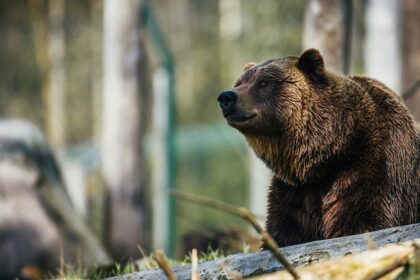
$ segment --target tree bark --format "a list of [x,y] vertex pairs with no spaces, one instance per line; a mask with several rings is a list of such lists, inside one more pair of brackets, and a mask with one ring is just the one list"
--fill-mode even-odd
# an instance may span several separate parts
[[[262,251],[264,252],[231,255],[225,258],[198,264],[197,270],[202,280],[231,278],[227,274],[226,270],[237,273],[244,278],[269,273],[285,269],[275,258],[270,251]],[[361,234],[351,236],[311,242],[282,248],[281,250],[285,256],[293,266],[298,266],[316,262],[323,260],[341,257],[350,254],[355,254],[360,252],[369,250],[368,242],[365,234]],[[379,247],[392,243],[407,241],[420,238],[420,224],[413,224],[404,226],[386,229],[369,233],[372,241]],[[161,270],[157,269],[128,274],[112,278],[114,280],[119,280],[164,279],[164,274]],[[177,266],[172,268],[178,280],[186,280],[191,279],[191,265]],[[357,278],[344,278],[347,279],[359,279]]]
[[[420,2],[415,0],[405,0],[401,2],[402,4],[402,46],[402,92],[408,91],[416,82],[420,81],[420,36],[413,34],[420,34]],[[417,121],[420,121],[420,87],[417,87],[411,98],[408,99],[407,104],[409,109]]]
[[[405,265],[416,250],[420,244],[420,239],[416,239],[418,240],[406,242],[402,244],[392,244],[378,250],[371,250],[359,254],[346,256],[341,258],[327,261],[302,267],[296,269],[298,274],[301,279],[321,279],[325,280],[348,279],[363,279],[367,280],[374,279],[397,279],[397,276],[402,272]],[[295,279],[286,271],[282,271],[251,278],[257,280],[290,280]]]
[[341,73],[345,72],[344,65],[345,67],[345,51],[346,44],[345,39],[344,12],[343,1],[327,0],[308,0],[305,13],[304,24],[303,48],[306,49],[311,48],[315,48],[319,50],[323,56],[327,68],[337,73]]
[[[400,0],[370,0],[367,5],[366,20],[365,58],[365,64],[366,74],[371,77],[379,80],[396,92],[400,94],[401,84],[401,57],[399,31]],[[412,33],[411,36],[416,37]]]
[[107,244],[113,256],[118,260],[123,259],[135,258],[139,256],[137,245],[145,246],[145,238],[144,187],[141,183],[143,174],[142,165],[142,133],[140,105],[142,99],[141,84],[140,79],[145,75],[139,71],[144,60],[144,51],[138,19],[139,9],[144,1],[138,0],[119,1],[115,0],[106,0],[104,8],[104,65],[102,155],[103,164],[102,171],[109,192],[106,218],[107,224]]

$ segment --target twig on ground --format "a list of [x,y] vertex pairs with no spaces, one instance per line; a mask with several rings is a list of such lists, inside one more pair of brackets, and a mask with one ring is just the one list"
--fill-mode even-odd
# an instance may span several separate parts
[[142,256],[144,261],[147,268],[148,269],[152,269],[152,267],[149,261],[149,258],[145,253],[140,245],[138,243],[137,247],[140,252]]
[[364,235],[367,242],[367,243],[369,250],[376,250],[378,248],[376,244],[372,239],[370,234],[367,230]]
[[192,278],[190,279],[195,280],[200,280],[200,276],[197,270],[198,264],[198,260],[197,251],[198,250],[194,249],[192,251],[192,257],[191,255],[192,263],[191,268]]
[[173,271],[170,266],[166,256],[164,252],[161,250],[157,250],[154,257],[158,265],[163,271],[168,278],[170,280],[177,280],[177,279]]
[[244,279],[242,275],[237,271],[235,270],[231,270],[229,266],[225,263],[227,262],[222,262],[220,265],[227,276],[229,276],[234,280],[242,280]]
[[245,208],[241,207],[235,207],[220,201],[210,198],[188,193],[172,190],[171,193],[172,196],[194,203],[205,205],[229,213],[233,215],[238,216],[249,222],[252,226],[262,237],[264,243],[277,259],[284,267],[293,277],[295,279],[299,279],[299,276],[296,271],[288,261],[283,255],[279,249],[278,245],[272,237],[265,231],[263,229],[257,221],[254,215],[250,211]]
[[263,242],[266,247],[270,249],[273,254],[280,262],[285,268],[294,278],[294,279],[298,279],[300,278],[297,272],[283,255],[280,251],[277,244],[270,234],[269,234],[265,231],[264,230],[261,234]]

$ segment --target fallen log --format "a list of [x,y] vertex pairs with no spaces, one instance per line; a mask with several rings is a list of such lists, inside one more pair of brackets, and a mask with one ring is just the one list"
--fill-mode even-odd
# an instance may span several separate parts
[[[275,258],[270,251],[264,251],[256,253],[234,254],[222,259],[199,264],[197,270],[199,272],[201,280],[212,279],[231,279],[230,274],[225,270],[233,271],[237,274],[243,277],[250,277],[278,271],[285,269]],[[365,234],[355,235],[332,239],[316,241],[282,248],[285,257],[295,266],[318,262],[322,260],[340,257],[345,255],[357,253],[369,250],[369,243]],[[408,241],[420,238],[420,224],[415,224],[398,227],[372,232],[369,235],[372,241],[379,247],[392,243]],[[155,269],[118,276],[109,279],[118,280],[166,279],[164,273],[159,269]],[[191,265],[184,266],[176,266],[172,268],[178,280],[187,280],[191,279]]]
[[[297,268],[295,268],[301,279],[345,280],[348,279],[359,279],[374,280],[379,279],[383,280],[390,279],[395,279],[403,270],[408,261],[413,258],[415,251],[419,249],[420,243],[420,239],[406,242],[400,244],[390,244],[377,250],[372,250],[363,252],[356,255],[349,255],[341,258],[324,261],[323,262]],[[254,280],[292,280],[293,278],[290,274],[285,271],[281,271],[251,278]]]

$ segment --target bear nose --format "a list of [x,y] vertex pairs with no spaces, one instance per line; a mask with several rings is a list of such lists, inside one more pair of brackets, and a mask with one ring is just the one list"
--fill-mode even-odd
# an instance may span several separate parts
[[218,97],[218,101],[220,105],[223,110],[227,110],[231,108],[234,103],[236,102],[237,98],[238,98],[236,93],[233,91],[224,91],[226,92],[222,92]]

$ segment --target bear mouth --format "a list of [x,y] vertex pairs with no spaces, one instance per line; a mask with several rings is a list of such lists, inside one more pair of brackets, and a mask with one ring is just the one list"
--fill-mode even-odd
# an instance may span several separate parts
[[243,123],[248,121],[254,118],[256,115],[255,113],[245,114],[247,115],[242,115],[231,113],[225,113],[224,116],[229,123]]

